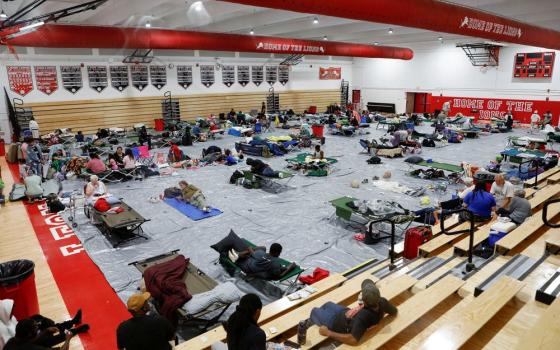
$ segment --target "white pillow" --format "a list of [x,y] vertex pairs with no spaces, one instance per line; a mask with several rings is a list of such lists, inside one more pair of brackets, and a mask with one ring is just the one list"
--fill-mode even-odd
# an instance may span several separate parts
[[182,309],[183,309],[189,314],[195,314],[204,310],[216,302],[228,303],[232,303],[239,300],[243,294],[232,282],[227,282],[217,286],[210,291],[193,295],[192,299],[183,305]]

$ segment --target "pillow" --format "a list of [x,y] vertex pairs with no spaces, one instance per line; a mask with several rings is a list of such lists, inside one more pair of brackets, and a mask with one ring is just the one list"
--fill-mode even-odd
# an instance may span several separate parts
[[417,164],[423,161],[424,159],[422,157],[418,156],[414,155],[416,156],[410,156],[403,161],[411,164]]
[[210,246],[213,249],[219,253],[222,254],[222,253],[227,254],[230,249],[233,249],[239,252],[247,249],[247,244],[232,230],[230,230],[230,233],[222,240],[215,244]]
[[218,285],[213,289],[209,291],[193,295],[192,299],[185,303],[182,308],[189,314],[192,315],[207,309],[207,308],[216,303],[230,304],[239,300],[244,294],[231,282],[227,282]]
[[111,205],[121,204],[121,200],[118,198],[113,196],[107,196],[109,197],[105,197],[106,201]]

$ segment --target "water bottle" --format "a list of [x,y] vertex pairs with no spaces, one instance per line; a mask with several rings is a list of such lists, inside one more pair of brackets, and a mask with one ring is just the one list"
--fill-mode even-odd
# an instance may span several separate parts
[[298,344],[303,345],[306,343],[307,327],[307,321],[305,320],[303,320],[299,322],[297,332],[297,338]]

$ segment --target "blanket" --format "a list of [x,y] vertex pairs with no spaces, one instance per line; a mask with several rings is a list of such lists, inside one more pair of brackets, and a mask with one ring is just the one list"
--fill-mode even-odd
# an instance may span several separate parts
[[164,202],[177,210],[194,221],[200,220],[219,215],[223,212],[218,209],[212,207],[209,212],[205,212],[190,204],[175,198],[165,198]]
[[414,189],[408,187],[400,184],[398,182],[390,181],[378,180],[371,183],[376,187],[380,188],[380,189],[408,195],[415,197],[423,195],[425,193],[425,189],[422,188]]
[[144,273],[144,279],[147,291],[159,302],[159,312],[165,317],[172,321],[172,323],[176,323],[177,318],[176,313],[177,309],[189,301],[192,297],[188,291],[183,278],[190,260],[182,255],[178,255],[177,257],[170,261],[149,267]]
[[244,294],[237,288],[233,282],[226,282],[216,286],[215,288],[209,291],[193,295],[192,299],[181,307],[188,315],[193,315],[205,310],[216,303],[229,304],[238,301]]

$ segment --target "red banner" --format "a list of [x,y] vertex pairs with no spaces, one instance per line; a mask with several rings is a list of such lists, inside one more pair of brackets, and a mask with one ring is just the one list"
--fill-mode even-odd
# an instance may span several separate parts
[[319,79],[322,80],[340,80],[341,78],[341,67],[332,67],[324,68],[320,67],[319,70]]
[[31,70],[31,66],[7,66],[7,70],[10,90],[22,96],[26,95],[33,90],[33,83]]
[[35,73],[35,77],[37,88],[40,91],[48,95],[52,94],[52,93],[58,89],[58,85],[57,74],[56,66],[34,66]]
[[546,111],[551,111],[553,116],[553,125],[558,125],[558,121],[560,113],[560,101],[525,100],[507,99],[496,99],[463,97],[439,96],[433,96],[431,103],[432,111],[436,109],[442,110],[443,103],[450,102],[450,107],[449,115],[453,116],[460,112],[465,116],[471,116],[475,117],[475,121],[480,120],[490,120],[493,118],[498,118],[503,119],[508,111],[511,110],[514,119],[522,123],[530,124],[530,117],[534,111],[538,111],[541,118]]

